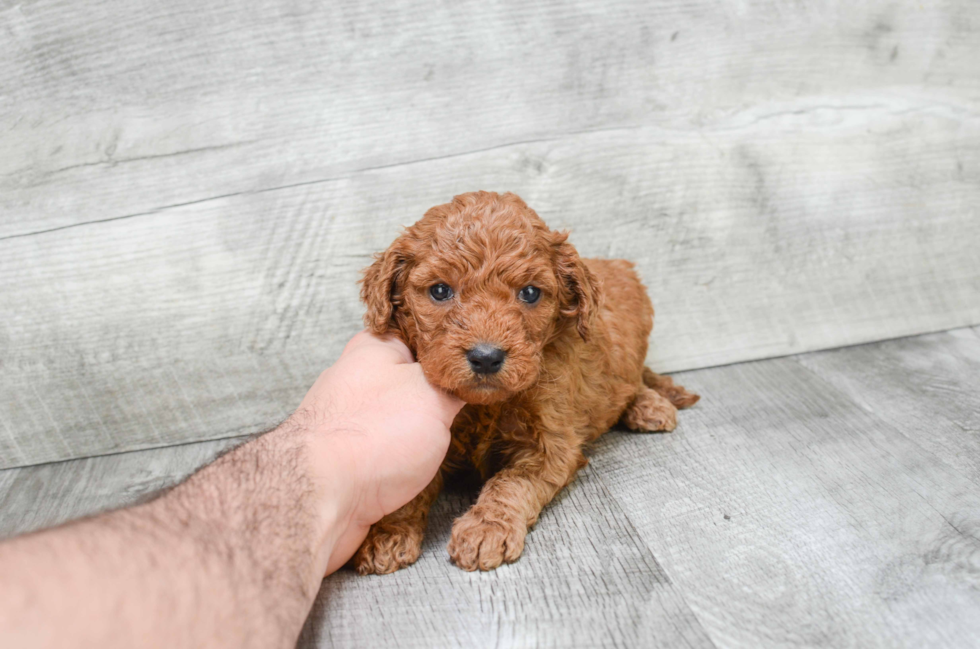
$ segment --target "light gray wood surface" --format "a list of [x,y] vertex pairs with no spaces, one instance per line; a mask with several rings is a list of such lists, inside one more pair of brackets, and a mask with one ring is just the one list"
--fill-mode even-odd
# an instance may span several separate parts
[[[5,155],[0,162],[0,207],[17,217],[0,221],[0,236],[12,236],[155,211],[166,206],[352,176],[357,171],[397,166],[575,133],[645,126],[703,135],[710,152],[714,133],[768,121],[791,126],[800,120],[831,127],[856,115],[868,127],[880,113],[916,112],[948,116],[950,129],[975,114],[980,78],[976,65],[976,5],[968,0],[787,4],[778,0],[722,5],[707,0],[575,2],[390,2],[234,1],[219,3],[98,0],[6,0],[0,7],[0,91]],[[969,147],[936,151],[934,157],[953,159]],[[975,177],[976,168],[963,168],[964,179]],[[595,176],[616,178],[598,167]],[[626,194],[619,201],[643,200]]]
[[240,443],[242,439],[227,439],[215,441],[180,445],[148,451],[132,452],[0,471],[0,536],[5,537],[61,524],[71,519],[143,501],[186,478],[197,468],[211,461],[223,450]]
[[980,336],[975,329],[968,328],[951,332],[894,340],[871,346],[855,347],[798,357],[800,363],[845,393],[865,410],[899,430],[916,444],[954,468],[980,487]]
[[[897,396],[887,388],[855,392],[876,410],[866,410],[835,382],[815,374],[794,359],[775,359],[684,374],[685,383],[712,403],[686,414],[685,435],[667,436],[656,446],[641,437],[603,439],[593,461],[596,470],[714,640],[721,646],[852,646],[965,647],[980,644],[980,491],[976,482],[931,449],[933,429],[912,418],[896,420],[874,414]],[[862,373],[863,354],[874,354],[878,345],[859,348],[849,364],[845,355],[852,350],[837,351],[840,374],[852,378]],[[975,393],[980,386],[980,376],[962,373],[943,376],[947,384]],[[924,410],[949,414],[957,409],[926,393],[916,400]],[[955,445],[977,447],[980,429],[960,428]],[[922,345],[917,360],[924,363],[944,350]],[[911,372],[894,380],[913,386],[920,378]]]
[[[540,520],[537,531],[528,538],[525,559],[489,575],[466,573],[451,565],[446,551],[452,520],[472,504],[474,493],[445,493],[431,513],[429,531],[422,558],[412,569],[381,577],[362,577],[345,570],[326,580],[303,635],[300,646],[367,647],[465,647],[526,646],[597,647],[601,646],[712,647],[704,630],[594,472],[589,468]],[[221,440],[0,471],[0,538],[141,500],[179,480],[238,440]]]
[[360,324],[355,282],[367,259],[430,206],[476,188],[517,191],[555,227],[569,227],[582,253],[636,260],[659,312],[649,361],[660,370],[689,369],[980,323],[980,4],[967,0],[845,3],[581,2],[408,3],[275,1],[210,3],[39,0],[0,4],[0,468],[255,432],[280,421]]
[[673,585],[593,469],[586,469],[571,488],[549,507],[527,539],[523,559],[490,573],[467,573],[451,565],[446,549],[453,519],[464,512],[475,500],[468,494],[444,494],[432,512],[422,556],[412,568],[389,575],[362,577],[348,570],[326,579],[299,646],[370,647],[594,647],[617,646],[644,647],[712,647],[712,642],[686,602],[684,594]]
[[[362,577],[344,571],[327,579],[302,636],[301,646],[517,647],[536,646],[700,646],[967,647],[980,645],[980,492],[976,478],[975,453],[980,435],[974,404],[980,389],[980,330],[962,330],[837,350],[681,373],[678,380],[703,394],[702,401],[682,415],[674,434],[609,433],[592,448],[590,466],[543,514],[519,562],[488,574],[463,573],[450,565],[445,549],[452,519],[473,502],[470,493],[442,495],[434,511],[420,563],[395,575]],[[228,440],[0,471],[0,536],[16,533],[138,499],[181,477],[234,441]]]

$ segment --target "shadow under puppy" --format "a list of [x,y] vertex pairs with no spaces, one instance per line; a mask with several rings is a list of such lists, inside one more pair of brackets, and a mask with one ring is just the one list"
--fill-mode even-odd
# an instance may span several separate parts
[[429,381],[467,402],[454,421],[450,448],[438,475],[414,500],[376,523],[351,561],[360,574],[392,572],[415,562],[420,553],[429,509],[449,474],[474,469],[485,482],[475,505],[454,522],[448,550],[453,561],[464,570],[490,570],[520,557],[526,535],[544,506],[588,463],[582,448],[619,421],[635,431],[670,431],[676,426],[677,409],[692,405],[700,398],[644,366],[654,309],[630,261],[581,259],[563,232],[552,231],[517,195],[480,192],[457,195],[452,202],[431,208],[365,270],[361,295],[367,306],[365,325],[376,334],[395,333],[413,350]]

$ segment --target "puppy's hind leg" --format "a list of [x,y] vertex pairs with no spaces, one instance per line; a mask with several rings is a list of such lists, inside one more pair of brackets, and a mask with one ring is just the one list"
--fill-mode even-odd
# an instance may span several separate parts
[[686,408],[692,406],[700,399],[699,395],[688,391],[682,386],[674,384],[673,380],[669,377],[656,374],[648,368],[644,367],[643,372],[643,383],[647,386],[666,398],[677,408]]
[[632,430],[652,432],[659,431],[674,431],[677,421],[677,409],[669,399],[652,388],[640,385],[634,399],[623,414],[621,420],[624,425]]

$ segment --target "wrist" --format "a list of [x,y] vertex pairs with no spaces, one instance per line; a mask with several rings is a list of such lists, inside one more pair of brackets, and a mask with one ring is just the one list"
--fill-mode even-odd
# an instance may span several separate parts
[[305,462],[313,487],[311,500],[315,505],[320,523],[318,541],[318,565],[322,565],[324,556],[328,557],[328,573],[340,568],[357,549],[371,526],[388,511],[376,473],[378,467],[374,464],[383,460],[372,449],[372,428],[363,421],[343,415],[317,401],[310,401],[303,404],[282,426],[303,440],[306,458]]
[[262,574],[303,579],[303,592],[315,595],[334,546],[353,516],[356,493],[343,448],[342,437],[293,416],[277,428],[223,455],[153,503],[159,518],[185,538],[221,571],[224,561],[236,581],[258,579]]
[[310,506],[316,521],[313,546],[316,568],[322,578],[337,542],[353,527],[357,525],[358,506],[362,498],[361,482],[358,478],[358,460],[351,447],[349,431],[333,426],[306,426],[298,432],[302,439],[304,468],[310,482]]

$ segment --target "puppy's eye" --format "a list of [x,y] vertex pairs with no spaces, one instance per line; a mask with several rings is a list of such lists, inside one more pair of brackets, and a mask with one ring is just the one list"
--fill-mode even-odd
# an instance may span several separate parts
[[451,287],[443,283],[432,285],[429,290],[430,296],[435,300],[440,302],[445,301],[453,297],[453,291]]
[[541,292],[539,288],[529,285],[521,289],[518,294],[519,299],[529,304],[534,304],[539,300]]

